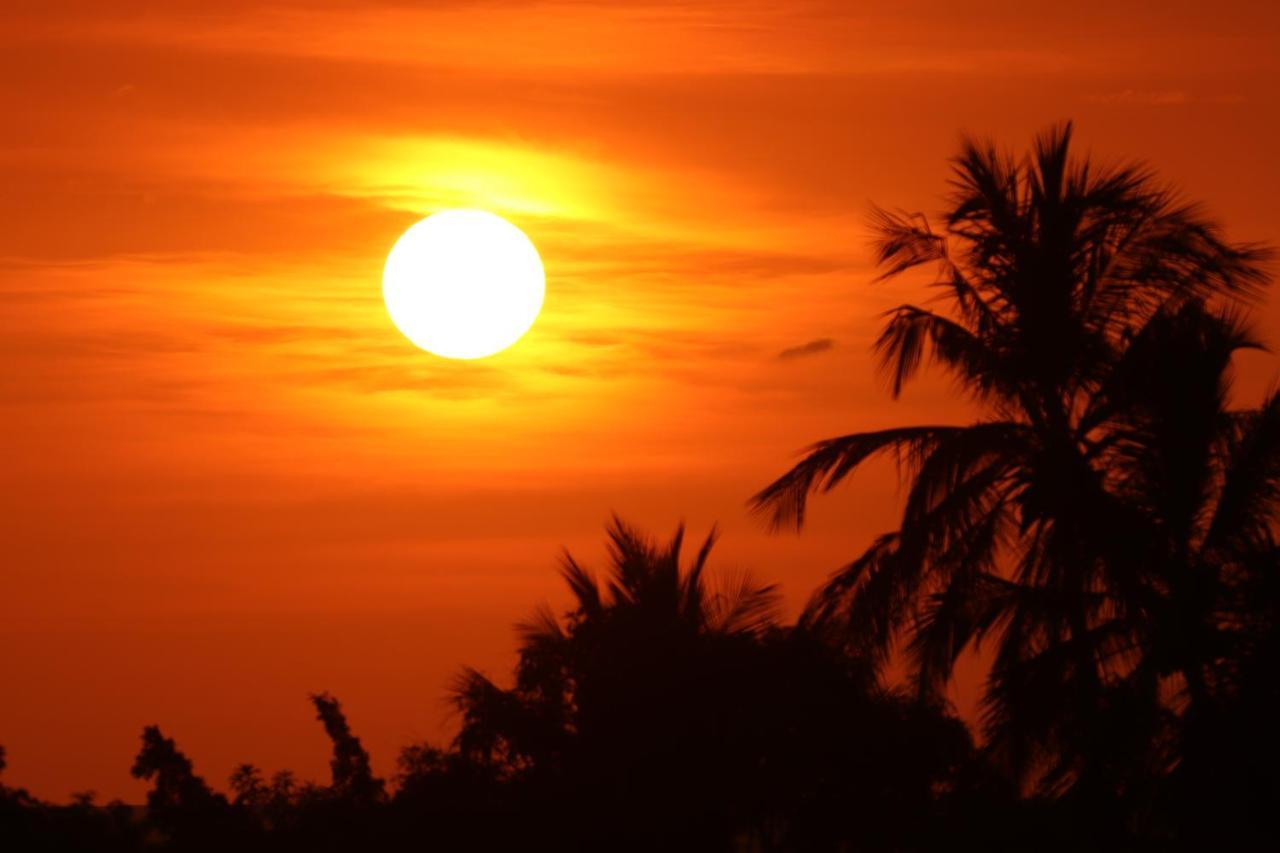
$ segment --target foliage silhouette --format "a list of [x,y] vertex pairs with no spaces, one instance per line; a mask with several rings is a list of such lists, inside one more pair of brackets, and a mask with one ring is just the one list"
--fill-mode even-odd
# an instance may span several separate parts
[[331,791],[334,796],[356,802],[376,801],[384,796],[384,781],[373,776],[369,755],[363,747],[358,737],[354,736],[337,700],[326,693],[312,695],[311,700],[317,711],[317,717],[324,726],[326,733],[333,743],[333,757],[330,764],[332,777]]
[[928,847],[956,831],[962,810],[980,802],[1008,817],[1023,811],[1012,790],[992,788],[960,720],[883,686],[872,666],[808,630],[778,622],[776,590],[736,573],[712,578],[707,568],[714,534],[686,564],[682,560],[683,532],[660,546],[616,519],[609,527],[610,568],[603,581],[568,555],[561,571],[573,594],[573,608],[561,617],[542,607],[520,630],[520,655],[511,687],[502,687],[472,669],[461,673],[454,698],[463,722],[451,749],[419,744],[405,748],[389,795],[334,698],[320,693],[311,699],[334,746],[331,785],[298,785],[285,773],[269,781],[255,765],[241,764],[229,778],[230,799],[210,789],[182,751],[155,726],[146,728],[133,773],[151,783],[144,821],[120,824],[133,830],[127,849],[201,850],[408,850],[434,844],[438,849],[719,850],[900,849],[903,845]]
[[202,778],[195,774],[192,762],[177,746],[174,740],[164,736],[157,725],[144,727],[141,747],[131,770],[133,776],[153,783],[147,798],[147,822],[176,848],[186,850],[220,850],[236,843],[249,830],[224,796],[212,790]]
[[894,397],[927,360],[939,364],[986,413],[974,424],[917,426],[848,435],[820,442],[794,467],[752,499],[777,525],[802,524],[807,496],[836,487],[873,455],[892,452],[904,463],[910,485],[900,524],[833,577],[812,601],[805,622],[839,627],[849,648],[884,659],[902,641],[919,696],[938,697],[962,651],[993,640],[995,657],[984,697],[989,756],[1045,793],[1069,794],[1100,816],[1120,800],[1130,823],[1177,763],[1190,730],[1222,698],[1250,643],[1261,642],[1251,590],[1276,571],[1277,451],[1274,395],[1256,410],[1231,411],[1227,401],[1231,355],[1256,345],[1233,306],[1259,295],[1267,280],[1263,247],[1228,243],[1196,207],[1182,204],[1142,167],[1102,168],[1070,157],[1071,125],[1044,132],[1020,163],[987,144],[966,141],[954,167],[953,192],[939,233],[922,217],[876,210],[877,252],[885,279],[928,265],[937,268],[940,310],[905,304],[891,311],[876,345]]
[[561,842],[575,849],[727,849],[736,840],[750,839],[773,849],[787,849],[856,838],[901,839],[915,831],[923,838],[934,827],[942,796],[972,750],[967,733],[958,721],[885,690],[865,662],[849,658],[803,631],[782,629],[776,621],[776,592],[741,575],[713,587],[705,570],[714,535],[708,536],[687,568],[680,567],[683,530],[660,546],[615,519],[609,529],[610,567],[604,583],[568,555],[561,571],[574,597],[574,607],[562,620],[544,608],[522,630],[515,686],[504,690],[476,671],[465,672],[456,692],[464,723],[457,744],[464,755],[546,798],[541,810],[560,827]]

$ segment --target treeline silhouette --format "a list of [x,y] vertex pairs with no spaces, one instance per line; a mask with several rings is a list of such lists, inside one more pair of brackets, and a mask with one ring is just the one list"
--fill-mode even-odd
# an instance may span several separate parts
[[[543,608],[519,628],[519,659],[509,687],[465,669],[453,689],[462,727],[449,746],[409,745],[392,780],[380,779],[333,696],[310,697],[333,748],[328,785],[239,766],[222,794],[197,775],[190,759],[157,726],[146,727],[132,773],[151,785],[145,806],[41,803],[19,789],[0,787],[0,846],[7,850],[694,850],[698,851],[1236,849],[1276,835],[1280,637],[1280,395],[1242,409],[1230,397],[1234,354],[1261,346],[1244,317],[1268,284],[1266,249],[1227,242],[1216,226],[1137,166],[1104,168],[1070,157],[1070,124],[1046,131],[1022,160],[970,140],[956,160],[948,207],[936,225],[916,214],[874,212],[883,279],[932,268],[937,300],[890,311],[876,347],[895,397],[927,362],[943,368],[983,414],[972,424],[913,426],[826,439],[752,501],[778,525],[801,524],[809,496],[834,488],[876,454],[897,455],[908,488],[899,524],[832,576],[793,625],[779,621],[776,590],[742,575],[714,578],[706,571],[714,534],[687,558],[681,532],[659,544],[615,518],[608,530],[610,565],[601,578],[566,555],[562,571],[574,603],[565,615]],[[978,738],[953,715],[943,695],[959,656],[980,645],[991,659]],[[903,662],[906,680],[889,683],[890,661]]]

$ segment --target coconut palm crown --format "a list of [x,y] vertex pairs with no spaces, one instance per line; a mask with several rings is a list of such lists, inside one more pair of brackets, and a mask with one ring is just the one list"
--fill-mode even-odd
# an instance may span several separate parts
[[1019,776],[1058,790],[1095,784],[1112,792],[1134,768],[1169,764],[1180,721],[1225,683],[1239,591],[1260,564],[1275,572],[1274,522],[1277,509],[1277,403],[1273,395],[1258,410],[1234,411],[1228,402],[1231,354],[1256,345],[1238,312],[1267,284],[1265,247],[1229,243],[1197,207],[1183,203],[1140,165],[1103,168],[1071,155],[1072,127],[1067,123],[1042,134],[1022,161],[969,139],[956,159],[947,207],[937,227],[923,216],[875,209],[876,257],[886,279],[933,267],[936,300],[891,309],[875,347],[895,398],[928,362],[942,368],[984,413],[974,424],[913,426],[845,435],[815,443],[793,468],[752,498],[775,526],[803,525],[807,498],[842,483],[869,458],[886,452],[900,458],[908,485],[900,525],[831,577],[805,613],[811,623],[837,626],[843,643],[883,661],[900,645],[921,698],[939,699],[961,653],[986,641],[992,662],[985,693],[985,728],[990,747]]

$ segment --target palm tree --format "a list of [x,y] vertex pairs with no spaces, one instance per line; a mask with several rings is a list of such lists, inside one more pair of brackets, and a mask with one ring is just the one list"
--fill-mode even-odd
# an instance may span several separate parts
[[1134,636],[1126,649],[1133,671],[1148,671],[1147,680],[1162,684],[1180,708],[1165,736],[1180,797],[1179,822],[1185,830],[1222,842],[1223,824],[1242,829],[1268,817],[1280,797],[1272,768],[1280,750],[1273,723],[1280,704],[1274,677],[1280,633],[1280,551],[1275,528],[1280,509],[1280,394],[1272,392],[1257,409],[1233,410],[1229,402],[1231,356],[1240,349],[1261,347],[1238,317],[1193,302],[1157,316],[1130,345],[1098,397],[1099,409],[1112,409],[1112,445],[1103,453],[1109,473],[1109,488],[1136,511],[1137,541],[1144,547],[1130,557],[1143,583],[1133,598],[1143,605],[1128,616]]
[[498,774],[524,793],[520,802],[547,802],[533,810],[541,821],[551,820],[575,838],[569,849],[666,849],[679,842],[710,850],[729,838],[742,798],[732,795],[745,777],[750,754],[735,754],[731,725],[735,689],[744,683],[756,637],[773,625],[778,596],[772,587],[756,585],[744,576],[717,591],[704,573],[715,536],[709,534],[688,566],[682,566],[683,530],[660,546],[617,519],[608,527],[609,571],[603,583],[571,556],[565,556],[562,573],[573,595],[573,608],[563,620],[545,606],[521,630],[521,643],[514,687],[504,690],[473,669],[462,674],[456,694],[463,721],[456,747],[474,762],[497,767]]
[[1161,329],[1186,312],[1223,336],[1216,355],[1223,358],[1247,342],[1231,322],[1203,307],[1207,301],[1252,299],[1266,285],[1263,248],[1228,243],[1196,207],[1181,203],[1140,166],[1103,169],[1070,156],[1071,125],[1042,133],[1027,159],[1018,162],[989,144],[966,141],[955,163],[952,193],[938,233],[923,216],[875,210],[877,256],[886,280],[922,266],[936,266],[937,307],[904,304],[891,311],[875,347],[895,398],[928,359],[940,365],[986,413],[976,424],[915,426],[846,435],[816,443],[798,464],[752,499],[777,525],[802,524],[807,497],[839,485],[869,458],[888,451],[903,460],[910,484],[900,524],[833,577],[810,604],[808,621],[840,624],[849,646],[883,659],[902,640],[920,696],[938,697],[962,651],[991,639],[996,649],[985,697],[985,730],[993,749],[1021,779],[1037,778],[1047,789],[1111,787],[1131,768],[1166,761],[1160,738],[1133,736],[1157,731],[1176,705],[1163,695],[1171,674],[1185,677],[1182,701],[1197,700],[1193,662],[1211,657],[1204,648],[1165,658],[1153,593],[1182,602],[1190,588],[1168,586],[1174,570],[1154,552],[1154,483],[1142,484],[1134,451],[1147,439],[1132,432],[1148,379],[1170,376],[1168,366],[1133,367],[1148,345],[1147,358],[1160,359]]
[[[688,568],[682,568],[683,527],[664,545],[656,544],[616,517],[608,527],[609,575],[604,585],[571,555],[565,554],[561,573],[574,597],[573,607],[564,622],[544,605],[531,621],[518,626],[522,644],[514,689],[505,691],[474,670],[465,670],[455,691],[464,722],[458,744],[465,753],[521,765],[538,760],[545,768],[564,746],[565,733],[590,734],[596,708],[620,709],[613,701],[631,688],[652,686],[664,667],[668,668],[658,681],[666,682],[680,668],[689,668],[699,650],[709,645],[752,638],[773,626],[779,598],[775,587],[756,585],[745,573],[714,589],[705,576],[706,563],[716,537],[714,531],[705,539]],[[636,712],[639,697],[633,694],[625,705]]]

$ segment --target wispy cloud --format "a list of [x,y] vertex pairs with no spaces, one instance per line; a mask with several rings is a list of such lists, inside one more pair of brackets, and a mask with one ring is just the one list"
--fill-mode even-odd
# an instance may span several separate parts
[[818,338],[799,345],[786,348],[777,353],[777,358],[781,360],[792,360],[821,354],[829,351],[835,347],[835,341],[830,338]]

